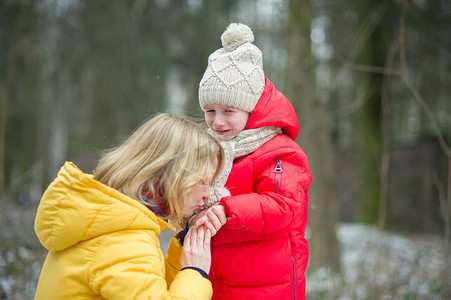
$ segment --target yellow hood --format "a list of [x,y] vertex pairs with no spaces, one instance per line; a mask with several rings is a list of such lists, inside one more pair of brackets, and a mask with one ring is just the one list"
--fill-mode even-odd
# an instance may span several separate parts
[[159,234],[161,230],[168,227],[174,230],[169,224],[159,218],[142,204],[118,191],[93,179],[93,176],[82,172],[71,162],[66,162],[60,170],[56,178],[49,186],[42,197],[35,220],[35,231],[42,245],[50,251],[61,251],[78,243],[101,235],[127,229],[150,229]]

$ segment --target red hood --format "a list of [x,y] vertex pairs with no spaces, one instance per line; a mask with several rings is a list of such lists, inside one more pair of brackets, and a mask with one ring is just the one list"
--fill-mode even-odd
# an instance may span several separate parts
[[245,129],[251,129],[269,126],[281,127],[288,136],[294,140],[297,138],[299,131],[299,122],[295,111],[293,107],[286,97],[279,91],[275,87],[270,80],[266,78],[265,84],[265,88],[257,104],[251,114]]

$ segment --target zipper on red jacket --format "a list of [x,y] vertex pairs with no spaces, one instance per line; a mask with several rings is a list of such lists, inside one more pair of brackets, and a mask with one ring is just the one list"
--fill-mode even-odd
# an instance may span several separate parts
[[278,193],[279,185],[280,175],[282,172],[281,162],[280,159],[277,159],[276,163],[276,167],[275,167],[274,171],[277,175],[276,176],[276,193]]
[[296,280],[295,263],[295,259],[292,255],[291,259],[292,258],[293,274],[293,292],[294,298],[292,299],[296,299]]

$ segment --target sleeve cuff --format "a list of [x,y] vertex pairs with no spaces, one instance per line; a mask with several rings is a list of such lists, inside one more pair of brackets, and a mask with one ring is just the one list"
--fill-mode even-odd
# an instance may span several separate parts
[[181,269],[182,271],[186,269],[192,269],[198,271],[205,279],[209,280],[209,276],[208,275],[205,271],[201,269],[196,267],[192,267],[188,266],[189,267],[185,267]]
[[229,196],[227,197],[223,197],[219,203],[216,205],[222,205],[224,209],[224,211],[227,217],[230,217],[230,215],[226,204],[224,200],[225,199],[229,197],[231,196]]

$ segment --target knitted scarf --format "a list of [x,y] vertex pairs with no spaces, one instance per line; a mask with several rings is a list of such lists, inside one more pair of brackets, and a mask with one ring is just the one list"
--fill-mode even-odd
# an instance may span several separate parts
[[[221,200],[222,197],[230,196],[230,192],[224,187],[232,168],[234,159],[247,155],[252,153],[269,140],[275,136],[282,133],[282,129],[280,128],[268,126],[260,128],[241,131],[233,140],[220,142],[220,143],[224,150],[225,154],[225,162],[221,172],[214,182],[210,186],[210,196],[206,203],[206,208]],[[210,128],[209,134],[214,135]]]
[[148,189],[144,189],[141,195],[140,196],[141,200],[145,202],[148,209],[152,211],[156,215],[162,219],[167,220],[167,214],[168,216],[170,211],[167,202],[160,197],[156,198],[150,193]]

